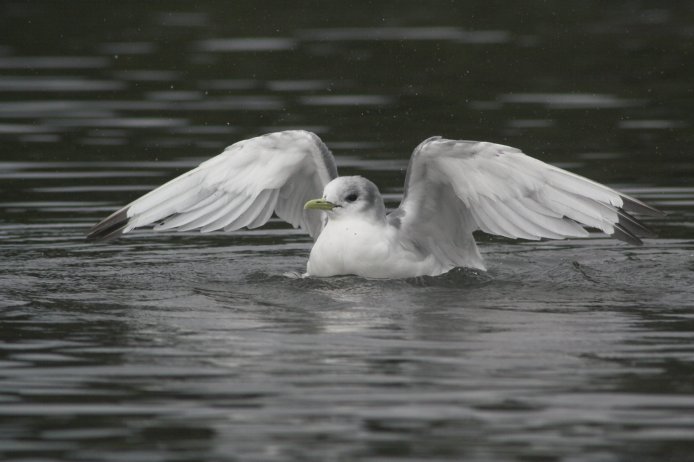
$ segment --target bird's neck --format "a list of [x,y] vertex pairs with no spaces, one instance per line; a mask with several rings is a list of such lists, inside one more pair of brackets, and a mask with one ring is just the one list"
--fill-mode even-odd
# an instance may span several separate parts
[[373,226],[386,226],[386,219],[385,210],[377,210],[373,209],[366,212],[355,214],[357,213],[347,214],[336,214],[332,216],[329,216],[329,222],[337,223],[360,222]]

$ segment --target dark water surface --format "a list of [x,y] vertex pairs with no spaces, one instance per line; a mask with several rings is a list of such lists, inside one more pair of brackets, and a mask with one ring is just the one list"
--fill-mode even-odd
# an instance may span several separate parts
[[[4,461],[393,461],[694,461],[694,168],[694,8],[690,2],[619,1],[611,2],[452,2],[4,2],[0,3],[0,459]],[[497,141],[630,193],[668,212],[666,217],[646,221],[660,236],[637,248],[607,238],[531,243],[480,236],[490,272],[483,274],[461,270],[442,277],[402,281],[374,281],[351,277],[320,280],[291,279],[284,273],[303,272],[311,241],[275,220],[263,230],[212,235],[139,233],[101,246],[84,242],[87,227],[120,206],[243,138],[288,127],[315,130],[333,150],[343,174],[361,173],[379,183],[391,206],[397,204],[410,151],[428,135]]]

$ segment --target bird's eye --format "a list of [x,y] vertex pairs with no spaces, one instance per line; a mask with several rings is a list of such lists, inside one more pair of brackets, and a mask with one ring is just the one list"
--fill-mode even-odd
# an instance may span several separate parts
[[346,200],[349,202],[353,202],[357,200],[358,196],[357,194],[353,193],[346,197]]

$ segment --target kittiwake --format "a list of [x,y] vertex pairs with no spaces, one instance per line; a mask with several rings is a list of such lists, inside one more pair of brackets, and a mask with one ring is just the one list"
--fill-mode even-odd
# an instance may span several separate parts
[[600,184],[526,155],[518,149],[496,143],[445,139],[437,136],[425,140],[414,149],[406,174],[403,198],[398,208],[388,213],[382,196],[375,184],[360,176],[338,177],[334,156],[316,134],[300,130],[290,130],[263,135],[235,143],[216,156],[136,200],[95,225],[86,236],[93,241],[115,238],[136,228],[154,224],[154,230],[234,231],[244,227],[252,229],[263,225],[274,215],[308,233],[315,241],[308,260],[306,276],[321,277],[350,274],[371,278],[399,278],[440,275],[458,267],[486,269],[473,235],[476,230],[495,235],[532,240],[588,237],[585,227],[594,228],[633,245],[640,245],[642,237],[653,237],[653,233],[630,214],[661,215],[660,211],[640,201]]

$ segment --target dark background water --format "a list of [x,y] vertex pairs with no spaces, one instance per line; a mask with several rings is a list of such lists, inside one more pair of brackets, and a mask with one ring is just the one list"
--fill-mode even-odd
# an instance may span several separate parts
[[[366,460],[686,461],[694,454],[694,243],[690,237],[694,222],[694,7],[691,2],[620,1],[544,2],[128,2],[1,2],[0,15],[0,459],[29,461]],[[391,206],[398,203],[410,151],[431,135],[500,142],[637,196],[668,212],[666,217],[646,220],[661,236],[636,248],[608,239],[529,243],[480,236],[489,274],[465,272],[413,281],[370,281],[352,277],[297,281],[282,274],[303,271],[311,241],[276,221],[260,231],[208,235],[139,233],[102,246],[84,242],[84,231],[106,214],[238,140],[287,127],[315,130],[334,151],[342,174],[361,173],[379,183]]]

